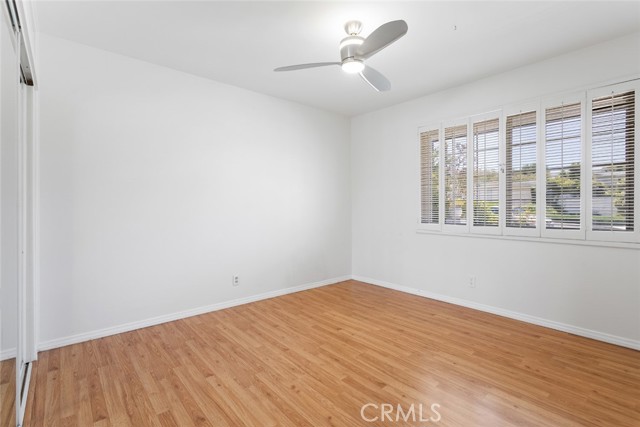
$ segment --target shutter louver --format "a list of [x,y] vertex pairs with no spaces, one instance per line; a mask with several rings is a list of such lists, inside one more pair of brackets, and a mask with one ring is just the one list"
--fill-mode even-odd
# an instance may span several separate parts
[[426,224],[439,224],[439,154],[440,150],[439,133],[437,129],[420,133],[421,177],[421,223]]
[[467,225],[467,125],[461,125],[444,129],[445,144],[445,224],[462,225]]
[[545,118],[545,155],[546,177],[546,212],[545,225],[547,229],[579,230],[581,225],[581,143],[581,121],[581,105],[579,102],[546,109]]
[[506,187],[506,226],[512,228],[536,228],[537,198],[536,190],[537,144],[536,111],[531,111],[508,116],[506,120],[506,165],[505,169]]
[[593,99],[592,104],[592,143],[591,147],[592,187],[592,230],[597,231],[634,231],[634,187],[635,177],[634,173],[635,163],[635,90]]
[[473,174],[473,226],[499,227],[499,174],[500,170],[499,147],[499,118],[473,123],[473,153],[474,157]]

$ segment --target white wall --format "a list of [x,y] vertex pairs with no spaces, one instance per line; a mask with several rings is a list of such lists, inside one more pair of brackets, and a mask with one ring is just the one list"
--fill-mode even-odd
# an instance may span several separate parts
[[[637,343],[640,339],[640,250],[416,234],[418,179],[417,126],[481,112],[515,102],[640,73],[640,65],[632,53],[640,51],[640,35],[634,35],[352,119],[345,118],[48,36],[41,36],[39,63],[41,115],[41,322],[40,341],[46,348],[143,320],[308,283],[338,278],[350,274],[363,278],[543,319]],[[467,288],[469,274],[478,276],[478,288]],[[241,285],[235,289],[230,283],[232,274],[240,275]]]
[[[492,110],[508,104],[640,73],[640,33],[628,36],[382,110],[352,118],[352,204],[353,260],[352,271],[355,276],[394,286],[403,286],[447,299],[491,307],[566,325],[583,332],[592,332],[629,345],[640,346],[640,249],[620,249],[424,234],[417,234],[419,179],[417,127]],[[473,289],[467,286],[469,275],[477,275],[477,287]]]
[[[349,162],[349,120],[344,117],[247,91],[42,34],[39,41],[40,127],[41,288],[40,343],[46,347],[89,336],[94,331],[280,289],[350,275],[351,257]],[[231,276],[240,275],[240,287],[231,287]]]

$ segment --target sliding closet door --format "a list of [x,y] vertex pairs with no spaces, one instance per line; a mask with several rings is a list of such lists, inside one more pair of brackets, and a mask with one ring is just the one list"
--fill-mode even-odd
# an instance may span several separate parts
[[35,240],[34,179],[33,96],[33,62],[24,41],[29,39],[22,34],[25,24],[24,13],[21,2],[0,2],[0,260],[0,427],[21,426],[27,397],[32,362],[35,358],[34,337],[34,264],[33,251]]
[[18,388],[15,381],[20,374],[20,361],[16,360],[18,344],[18,309],[19,255],[18,251],[19,239],[19,211],[18,207],[19,193],[18,183],[19,175],[19,110],[18,106],[19,90],[19,79],[16,37],[8,11],[4,4],[0,11],[0,242],[0,303],[1,317],[0,338],[1,376],[0,427],[14,427],[18,421],[16,415],[19,405],[15,405]]
[[[34,340],[33,328],[34,324],[32,316],[34,305],[29,290],[33,290],[32,275],[33,271],[33,241],[34,219],[32,202],[34,193],[33,188],[34,181],[30,179],[33,169],[33,140],[32,135],[33,87],[26,85],[24,71],[25,63],[20,61],[17,104],[18,108],[17,173],[18,196],[17,200],[18,216],[18,264],[17,317],[16,396],[17,425],[21,426],[25,411],[31,371],[30,363],[35,359],[33,350]],[[25,61],[24,40],[18,32],[17,43],[17,49],[18,57]]]

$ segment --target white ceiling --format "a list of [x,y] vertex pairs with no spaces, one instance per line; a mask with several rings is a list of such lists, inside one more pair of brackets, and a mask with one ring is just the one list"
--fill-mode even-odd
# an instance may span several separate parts
[[[354,115],[374,110],[620,36],[640,31],[640,1],[564,2],[445,1],[437,2],[307,2],[183,1],[77,1],[63,2],[47,0],[38,2],[36,8],[39,28],[42,32],[222,82],[347,115]],[[281,73],[272,72],[275,67],[308,62],[339,61],[338,43],[345,36],[343,25],[349,19],[358,19],[365,24],[361,35],[365,36],[389,20],[404,19],[410,27],[407,35],[366,62],[386,75],[392,81],[392,91],[378,94],[356,76],[344,74],[337,66]]]

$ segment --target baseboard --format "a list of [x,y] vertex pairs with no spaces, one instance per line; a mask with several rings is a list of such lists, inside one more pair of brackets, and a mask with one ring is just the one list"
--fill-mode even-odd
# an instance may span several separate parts
[[[339,277],[259,294],[214,304],[134,322],[39,343],[38,350],[43,351],[117,334],[206,313],[315,288],[337,283],[351,279],[386,288],[482,311],[577,335],[633,349],[640,350],[640,341],[630,339],[542,318],[500,308],[463,299],[439,294],[424,290],[400,285],[363,276],[354,275]],[[16,349],[8,349],[0,352],[0,361],[15,357]]]
[[616,345],[633,349],[640,350],[640,341],[630,339],[563,323],[525,314],[504,309],[467,300],[435,293],[428,291],[361,276],[353,275],[351,279],[382,287],[399,291],[436,300],[486,312],[513,319],[537,325],[584,337],[593,339]]
[[11,348],[4,350],[0,351],[0,361],[11,359],[15,358],[17,353],[15,348]]
[[343,276],[330,279],[272,291],[191,309],[120,325],[61,338],[38,343],[38,351],[48,350],[95,339],[143,328],[194,316],[276,297],[337,283],[351,279],[351,276]]

